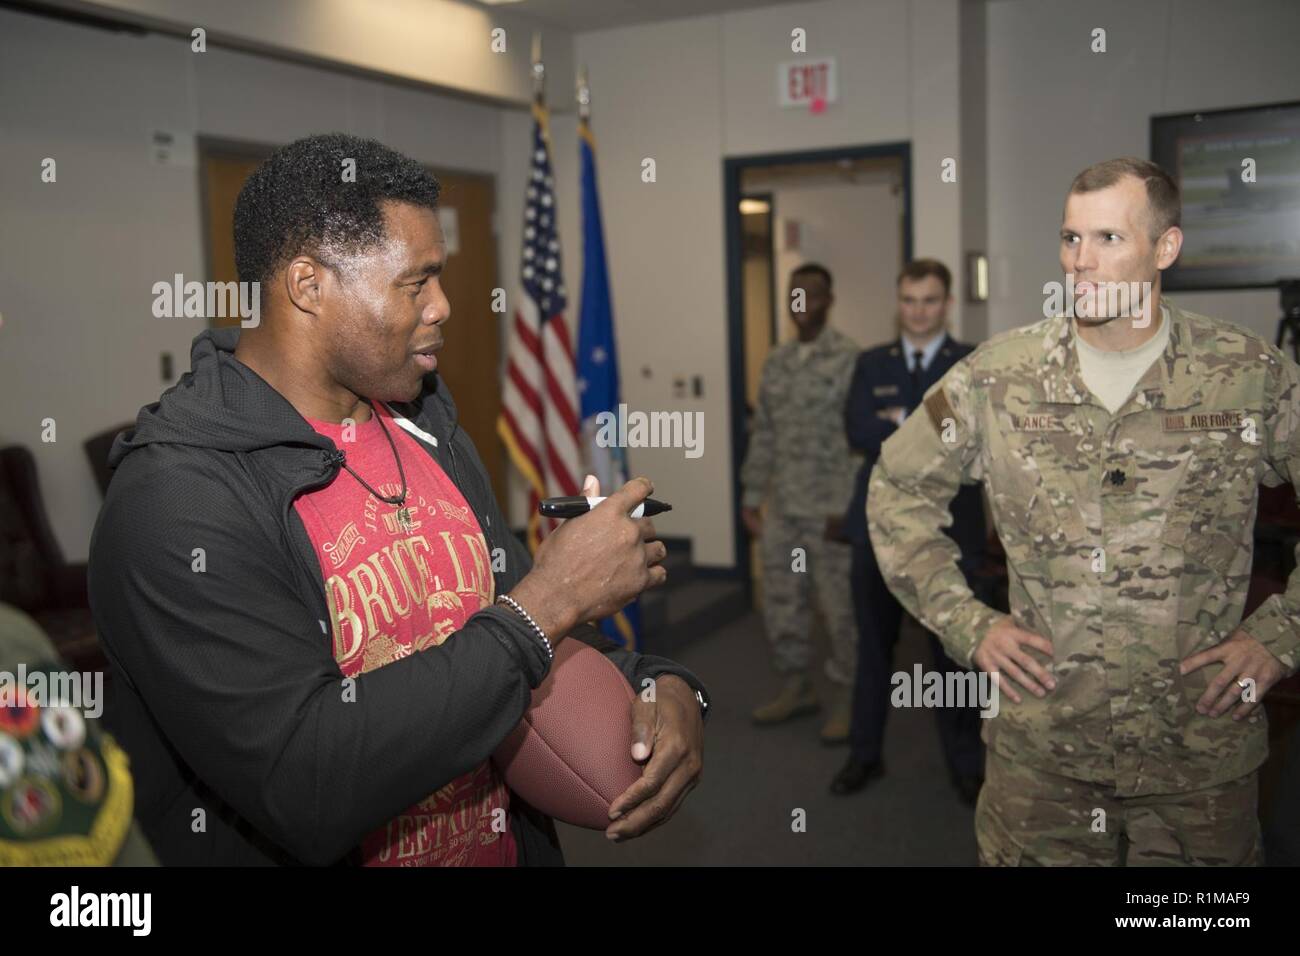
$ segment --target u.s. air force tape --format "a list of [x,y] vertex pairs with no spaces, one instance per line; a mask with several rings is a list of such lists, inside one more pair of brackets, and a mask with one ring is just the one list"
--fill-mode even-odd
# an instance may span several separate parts
[[943,388],[938,388],[925,398],[924,405],[930,419],[937,431],[943,432],[944,427],[944,419],[950,419],[955,422],[956,416],[947,398]]

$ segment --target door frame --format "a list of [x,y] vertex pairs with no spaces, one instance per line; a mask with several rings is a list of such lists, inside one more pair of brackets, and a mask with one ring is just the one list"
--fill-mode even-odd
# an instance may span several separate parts
[[723,158],[723,210],[726,240],[727,318],[733,505],[734,566],[729,569],[720,569],[729,576],[740,578],[752,596],[753,586],[749,559],[749,538],[740,516],[742,497],[740,470],[747,447],[747,417],[746,408],[747,378],[744,357],[743,287],[740,200],[745,194],[741,189],[741,176],[748,169],[796,163],[811,163],[860,158],[896,158],[901,162],[903,197],[903,260],[910,261],[913,255],[911,141],[897,141],[880,144],[866,144],[814,150],[744,155]]
[[[778,286],[775,268],[775,256],[770,242],[767,252],[767,256],[771,281],[770,296],[770,306],[768,321],[770,343],[775,345],[779,333],[778,322],[778,313],[776,307]],[[774,227],[776,217],[775,200],[775,193],[767,190],[759,191],[741,192],[738,199],[757,199],[767,202],[769,207],[768,218],[772,229],[770,235],[774,243],[776,237]],[[741,263],[743,267],[743,249],[742,247]],[[742,335],[743,333],[743,312],[742,314]],[[741,278],[743,285],[743,272]]]

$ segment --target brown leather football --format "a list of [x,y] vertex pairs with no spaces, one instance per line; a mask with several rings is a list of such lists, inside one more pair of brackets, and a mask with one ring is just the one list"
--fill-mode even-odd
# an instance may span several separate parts
[[548,677],[533,691],[532,702],[520,723],[492,756],[510,789],[536,809],[560,821],[601,831],[609,825],[609,805],[641,776],[641,768],[631,757],[631,704],[636,694],[620,670],[602,653],[572,637],[559,643]]

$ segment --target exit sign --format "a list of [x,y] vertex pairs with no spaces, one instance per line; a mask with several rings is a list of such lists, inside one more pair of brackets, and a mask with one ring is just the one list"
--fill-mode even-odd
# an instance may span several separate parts
[[778,92],[780,104],[784,107],[807,107],[817,103],[828,104],[837,101],[837,80],[836,59],[830,58],[806,59],[778,64]]

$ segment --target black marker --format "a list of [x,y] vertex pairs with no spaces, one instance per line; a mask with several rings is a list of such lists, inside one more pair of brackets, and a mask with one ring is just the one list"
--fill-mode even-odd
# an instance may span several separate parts
[[[539,513],[543,516],[559,519],[574,518],[586,513],[606,499],[601,497],[567,496],[542,499],[539,505]],[[647,498],[628,514],[633,518],[648,517],[672,510],[671,505],[649,498]]]

